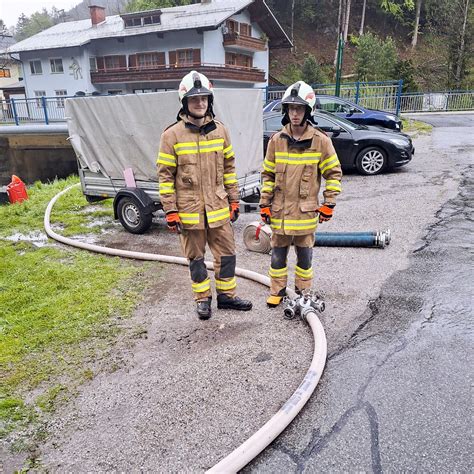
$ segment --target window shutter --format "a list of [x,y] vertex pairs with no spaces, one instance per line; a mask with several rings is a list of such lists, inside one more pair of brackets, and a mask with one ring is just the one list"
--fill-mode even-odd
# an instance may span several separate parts
[[196,65],[201,65],[201,54],[200,49],[194,49],[193,52],[193,64]]
[[129,55],[129,67],[135,69],[137,68],[137,54],[131,54],[133,55]]
[[170,67],[176,67],[176,51],[169,51],[169,63]]
[[105,68],[104,59],[103,57],[97,57],[96,60],[97,66],[97,70],[100,71],[104,71]]
[[165,57],[165,53],[163,52],[158,52],[157,55],[158,65],[164,65],[166,64]]
[[125,68],[127,67],[126,62],[126,56],[119,56],[119,67],[121,68]]

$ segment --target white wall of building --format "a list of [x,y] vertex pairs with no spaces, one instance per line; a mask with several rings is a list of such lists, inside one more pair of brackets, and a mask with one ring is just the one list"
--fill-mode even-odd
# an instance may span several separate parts
[[[80,47],[62,48],[21,53],[20,58],[23,63],[23,74],[27,98],[35,97],[35,91],[44,91],[48,97],[55,97],[58,90],[66,90],[68,95],[73,95],[79,91],[89,94],[95,91],[106,92],[113,90],[120,90],[124,92],[132,92],[136,89],[166,89],[175,87],[174,83],[165,84],[161,83],[111,84],[92,85],[90,78],[90,57],[113,55],[128,55],[143,52],[165,52],[166,63],[169,64],[169,51],[180,49],[200,49],[202,63],[221,65],[225,64],[225,51],[223,44],[222,27],[215,30],[206,31],[199,33],[195,30],[189,30],[163,33],[163,37],[159,37],[156,33],[131,37],[102,39],[93,41]],[[264,71],[268,82],[269,62],[269,51],[259,52],[241,52],[253,56],[253,66]],[[244,11],[231,17],[235,21],[252,24],[252,37],[260,38],[263,32],[256,23],[251,23],[249,11]],[[216,85],[224,85],[228,87],[265,87],[267,82],[255,84],[240,82],[216,81]],[[63,73],[52,73],[50,63],[51,58],[61,58],[63,65]],[[31,74],[30,62],[34,60],[40,60],[42,65],[42,74]]]

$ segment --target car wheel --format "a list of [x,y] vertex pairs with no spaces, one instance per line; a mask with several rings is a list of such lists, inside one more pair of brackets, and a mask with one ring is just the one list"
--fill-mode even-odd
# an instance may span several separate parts
[[360,152],[356,159],[356,167],[360,174],[367,175],[375,175],[381,173],[387,165],[387,157],[385,151],[377,147],[370,147],[365,149]]
[[143,208],[138,202],[138,201],[130,197],[124,197],[119,202],[117,208],[117,212],[119,220],[123,226],[128,232],[136,234],[141,234],[148,230],[152,222],[152,213],[146,214],[143,209]]

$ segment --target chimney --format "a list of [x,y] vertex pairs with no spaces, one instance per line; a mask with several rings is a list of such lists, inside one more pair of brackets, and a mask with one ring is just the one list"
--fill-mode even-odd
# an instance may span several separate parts
[[89,7],[92,26],[94,26],[104,21],[105,21],[105,8],[100,6],[94,5],[90,5]]

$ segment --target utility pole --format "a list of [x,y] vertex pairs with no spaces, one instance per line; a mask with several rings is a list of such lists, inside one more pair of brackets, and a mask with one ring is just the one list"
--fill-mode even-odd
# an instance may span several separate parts
[[342,68],[343,56],[344,44],[343,35],[344,34],[340,33],[339,37],[337,53],[336,68],[336,80],[335,95],[339,97],[340,95],[340,85]]
[[294,45],[294,12],[295,0],[292,0],[292,4],[291,23],[291,41],[293,46],[292,47],[292,52],[295,52],[296,49]]

